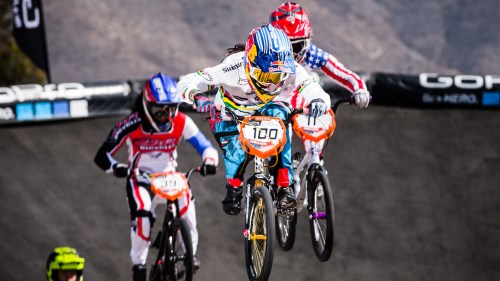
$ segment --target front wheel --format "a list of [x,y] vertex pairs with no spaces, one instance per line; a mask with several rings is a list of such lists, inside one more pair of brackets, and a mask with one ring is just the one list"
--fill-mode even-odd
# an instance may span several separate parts
[[334,206],[331,188],[328,178],[324,172],[320,170],[312,170],[308,185],[308,206],[310,230],[314,252],[319,260],[323,262],[327,261],[330,257],[333,249],[334,237]]
[[273,239],[275,231],[274,228],[275,224],[272,201],[269,191],[266,187],[260,187],[254,190],[251,201],[251,206],[249,212],[249,220],[247,223],[247,231],[245,239],[245,258],[248,276],[250,281],[261,281],[268,280],[271,272],[274,252]]
[[172,221],[170,228],[171,250],[169,266],[169,272],[170,280],[180,280],[191,281],[193,277],[193,253],[191,235],[183,220],[177,218]]

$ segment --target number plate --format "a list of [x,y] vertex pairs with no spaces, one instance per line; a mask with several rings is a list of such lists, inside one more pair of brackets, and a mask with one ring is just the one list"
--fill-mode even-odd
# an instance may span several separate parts
[[330,109],[328,113],[324,115],[314,118],[302,114],[300,115],[296,115],[293,120],[293,128],[299,138],[313,141],[318,142],[321,140],[326,139],[332,136],[336,126],[336,124],[333,111]]
[[167,199],[173,201],[177,199],[183,195],[183,193],[187,191],[189,187],[187,180],[184,174],[179,172],[168,172],[166,173],[156,173],[151,176],[151,188],[154,194]]
[[239,140],[246,152],[261,158],[265,158],[270,156],[279,154],[281,152],[286,141],[286,130],[283,121],[280,119],[275,117],[261,116],[251,116],[245,118],[241,125]]

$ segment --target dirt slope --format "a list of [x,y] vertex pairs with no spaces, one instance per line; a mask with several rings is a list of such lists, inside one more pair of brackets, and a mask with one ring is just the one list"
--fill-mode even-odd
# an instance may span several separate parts
[[[500,195],[498,189],[500,162],[500,134],[494,129],[500,126],[497,112],[461,111],[419,111],[382,108],[371,108],[364,111],[347,108],[340,108],[336,133],[326,152],[327,164],[335,190],[337,237],[334,256],[326,264],[317,261],[310,246],[310,239],[305,214],[300,215],[300,231],[294,248],[289,254],[277,250],[271,280],[496,280],[500,277],[499,216]],[[128,215],[123,182],[101,172],[92,162],[95,151],[117,118],[108,118],[17,127],[2,128],[0,135],[1,151],[0,172],[0,223],[2,227],[0,243],[2,280],[42,280],[45,259],[49,251],[57,245],[71,245],[77,247],[87,259],[85,280],[130,280]],[[223,194],[224,179],[222,173],[210,179],[195,177],[193,183],[197,202],[200,237],[199,255],[204,266],[195,280],[243,280],[247,277],[243,266],[242,217],[228,217],[223,214],[220,204]],[[190,158],[193,149],[184,143],[179,150],[183,169],[198,164],[197,159]],[[208,134],[200,115],[194,114],[195,119]]]

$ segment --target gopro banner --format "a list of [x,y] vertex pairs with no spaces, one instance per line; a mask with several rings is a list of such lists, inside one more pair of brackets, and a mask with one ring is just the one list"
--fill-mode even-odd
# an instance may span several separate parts
[[42,5],[41,0],[12,0],[13,24],[13,34],[19,48],[40,68],[45,71],[48,80],[50,83],[50,74],[45,35],[45,30],[44,26]]
[[31,121],[41,121],[80,118],[125,114],[129,113],[136,95],[132,95],[131,88],[128,82],[107,82],[105,83],[67,83],[40,85],[36,84],[22,85],[16,85],[8,87],[0,87],[0,124],[8,124]]
[[452,76],[429,73],[422,73],[418,75],[407,75],[395,74],[375,73],[371,75],[371,93],[373,97],[372,103],[380,105],[425,108],[483,108],[500,109],[500,75],[458,75]]

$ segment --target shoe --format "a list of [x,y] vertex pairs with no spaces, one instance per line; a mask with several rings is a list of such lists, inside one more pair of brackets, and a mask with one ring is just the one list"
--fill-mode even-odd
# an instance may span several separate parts
[[233,216],[237,215],[239,214],[241,210],[242,188],[238,187],[234,187],[228,184],[226,186],[226,191],[227,189],[226,195],[223,201],[222,202],[224,212],[228,215]]
[[133,281],[146,281],[147,272],[146,265],[134,265],[132,269],[133,275]]
[[296,208],[297,202],[297,201],[290,187],[282,187],[278,189],[278,202],[279,208],[290,210]]
[[201,267],[201,263],[199,259],[198,260],[197,256],[194,256],[193,259],[193,270],[195,274],[199,269]]

